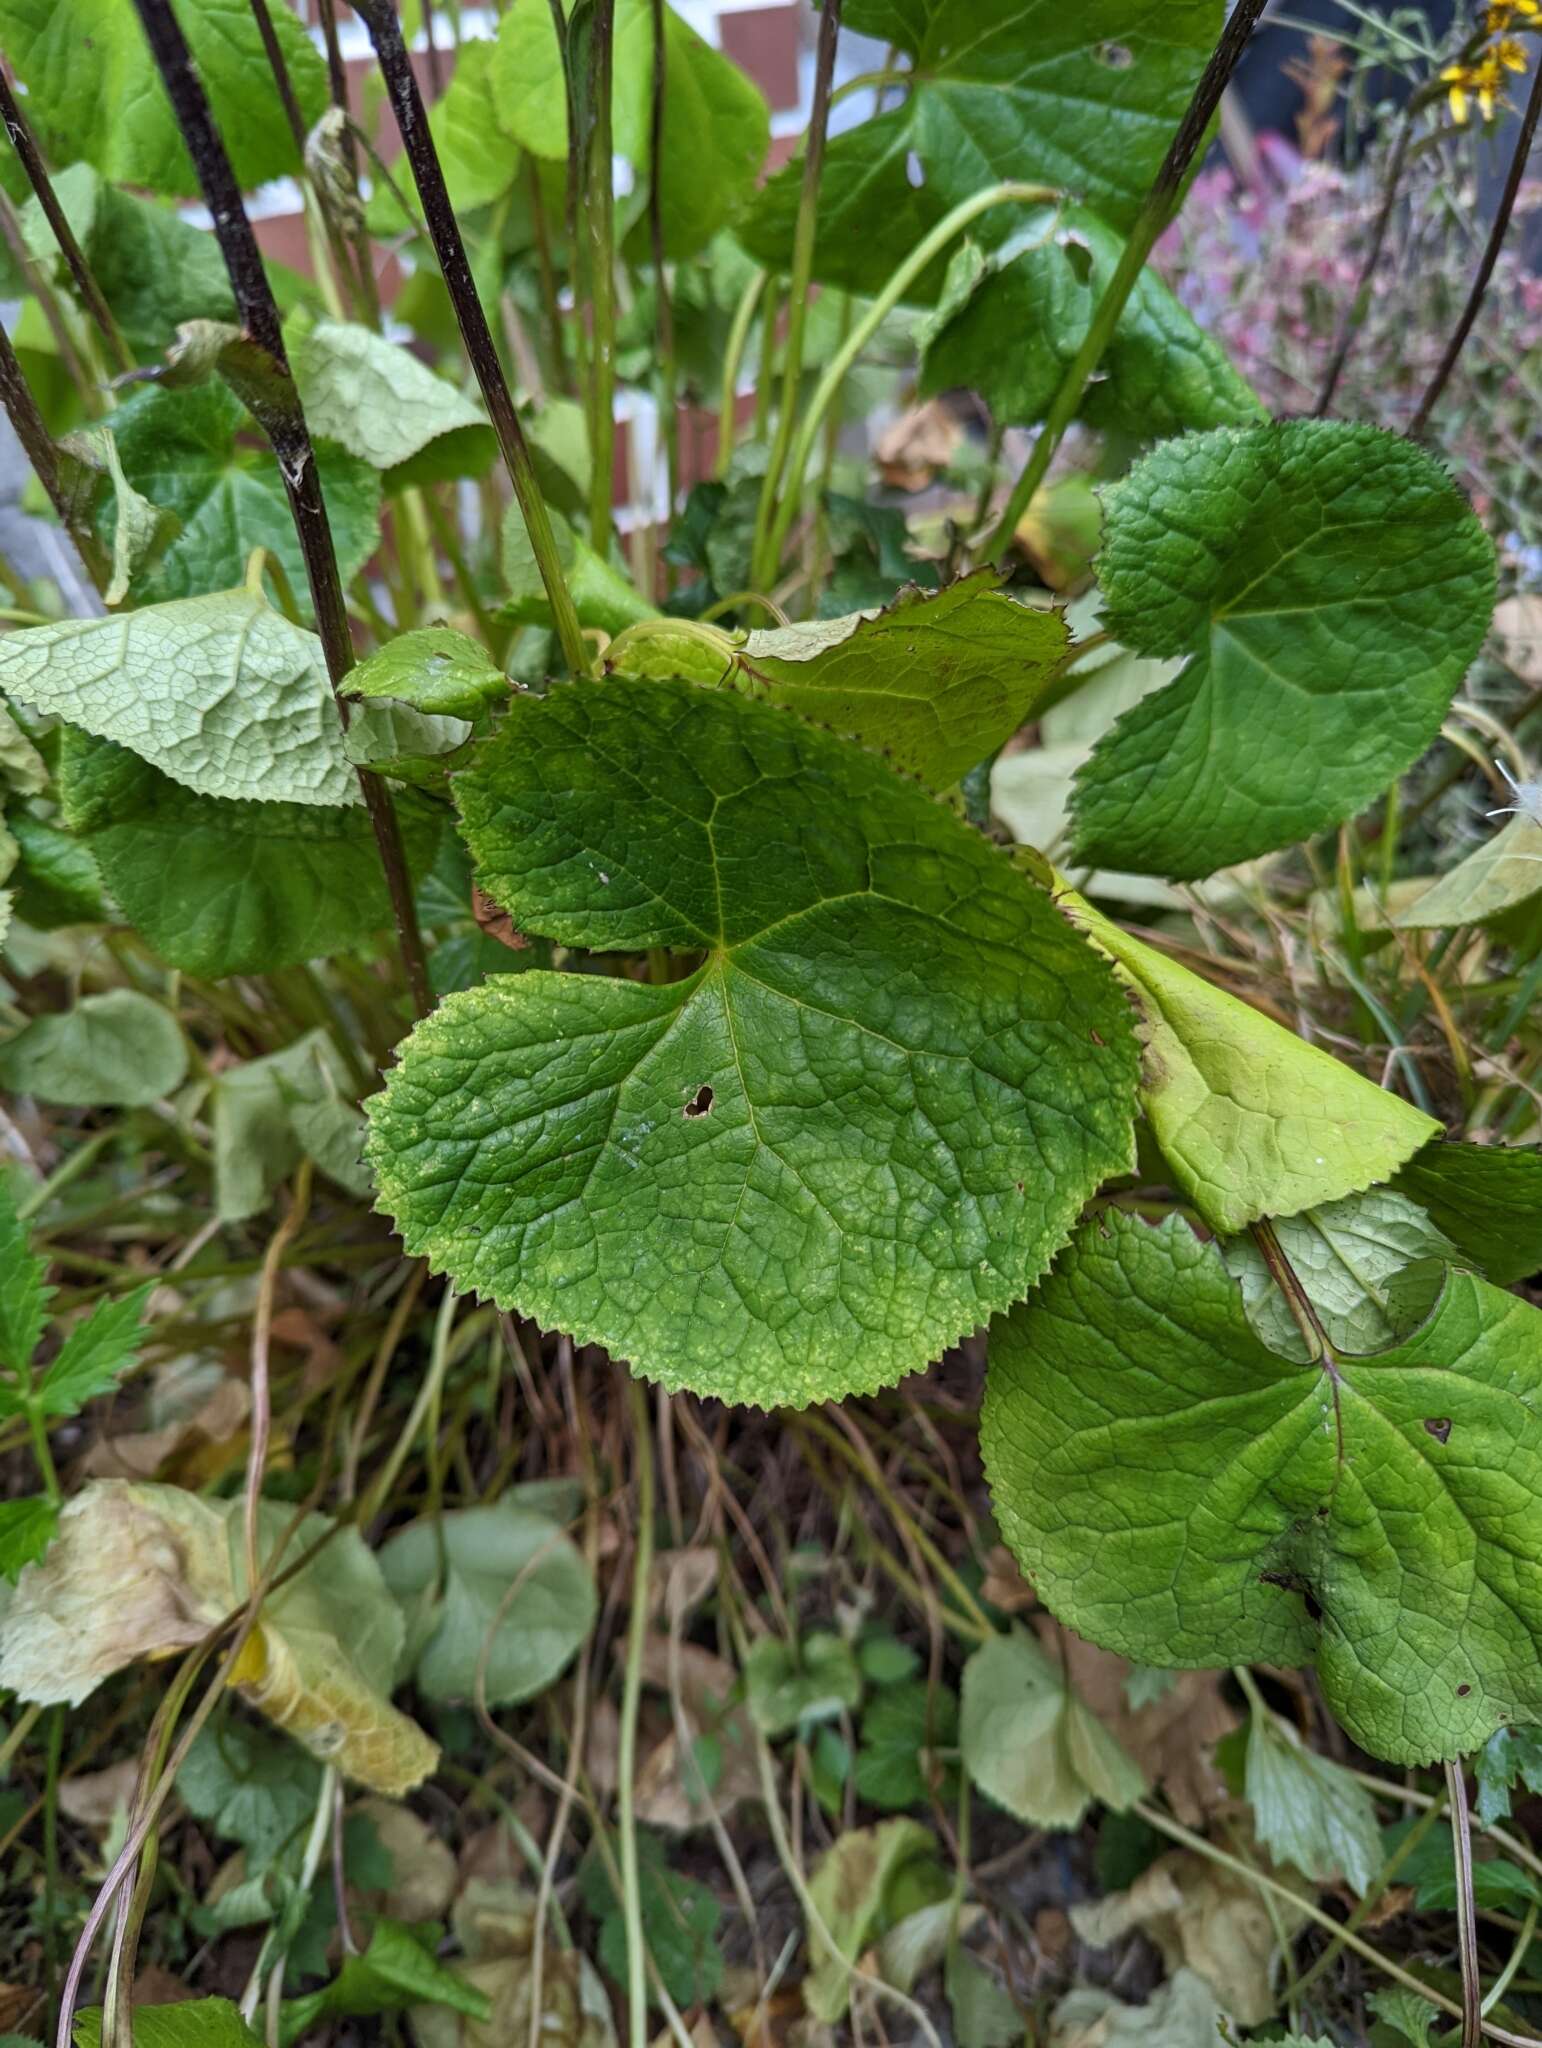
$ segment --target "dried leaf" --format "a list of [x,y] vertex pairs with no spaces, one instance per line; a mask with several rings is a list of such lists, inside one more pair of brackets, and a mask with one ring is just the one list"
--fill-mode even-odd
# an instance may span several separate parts
[[[28,1701],[78,1705],[104,1679],[132,1662],[166,1656],[195,1644],[245,1600],[242,1503],[209,1503],[179,1488],[101,1479],[88,1484],[62,1511],[57,1539],[44,1559],[24,1571],[0,1628],[0,1682]],[[402,1622],[357,1531],[344,1530],[269,1600],[232,1673],[237,1689],[303,1746],[372,1789],[400,1794],[433,1769],[437,1748],[387,1700],[402,1642]],[[269,1503],[261,1512],[261,1540],[266,1557],[289,1524],[289,1510]],[[286,1553],[291,1560],[332,1530],[325,1516],[306,1516]]]
[[1157,1859],[1129,1890],[1070,1908],[1070,1917],[1080,1937],[1093,1947],[1107,1947],[1137,1929],[1156,1944],[1170,1973],[1185,1965],[1205,1980],[1221,2006],[1240,2026],[1260,2025],[1276,2011],[1272,1965],[1277,1944],[1276,1921],[1288,1937],[1306,1916],[1276,1895],[1272,1912],[1260,1887],[1191,1851],[1175,1851]]

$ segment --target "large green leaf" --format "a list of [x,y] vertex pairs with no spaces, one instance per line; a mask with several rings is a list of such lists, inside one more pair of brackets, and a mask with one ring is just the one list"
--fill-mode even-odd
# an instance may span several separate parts
[[557,1522],[514,1499],[446,1514],[398,1531],[378,1554],[386,1583],[407,1613],[418,1688],[429,1700],[476,1700],[480,1670],[487,1704],[510,1705],[540,1693],[560,1675],[592,1627],[597,1605],[593,1579],[581,1554]]
[[1265,1216],[1288,1216],[1339,1200],[1391,1175],[1440,1129],[1433,1119],[1154,948],[1136,940],[1068,889],[1057,900],[1110,958],[1137,998],[1145,1053],[1140,1102],[1175,1182],[1214,1230],[1230,1234]]
[[1419,1150],[1395,1177],[1394,1186],[1426,1209],[1438,1227],[1496,1284],[1512,1285],[1542,1270],[1542,1149],[1455,1143],[1439,1137]]
[[[115,184],[139,186],[180,197],[199,196],[198,181],[140,27],[133,0],[0,0],[0,42],[28,90],[28,112],[56,158],[85,157]],[[175,9],[239,183],[248,188],[298,169],[299,155],[276,90],[249,0],[179,0]],[[268,8],[305,128],[317,121],[327,99],[326,71],[319,52],[289,6]]]
[[[1168,0],[1131,6],[1131,0],[976,0],[966,8],[953,0],[881,0],[881,4],[846,10],[846,23],[892,42],[913,58],[905,104],[829,139],[821,182],[815,274],[853,291],[875,293],[916,245],[955,205],[996,180],[1041,182],[1078,197],[1115,230],[1129,231],[1223,24],[1222,0]],[[738,233],[759,261],[787,268],[803,169],[795,161],[770,180]],[[1002,240],[1022,223],[1023,208],[1002,208],[975,227],[981,240]],[[934,299],[943,284],[940,264],[919,292]]]
[[455,786],[481,885],[524,929],[601,952],[656,947],[701,958],[684,979],[663,984],[534,971],[453,997],[413,1034],[373,1111],[372,1157],[387,1208],[410,1246],[471,1288],[624,1357],[649,1377],[742,1401],[801,1404],[892,1383],[1032,1287],[1099,1181],[1128,1167],[1135,1044],[1120,990],[1040,893],[963,823],[864,754],[763,705],[682,684],[602,681],[521,699]]
[[[68,817],[122,913],[167,964],[206,978],[262,972],[336,954],[391,924],[390,900],[372,830],[363,806],[322,808],[314,804],[240,801],[197,795],[123,749],[71,733],[61,754],[61,796]],[[441,833],[443,813],[414,798],[397,800],[405,850],[415,872],[427,868]]]
[[1111,490],[1099,574],[1108,631],[1141,654],[1192,657],[1175,682],[1124,715],[1078,775],[1074,800],[1077,857],[1101,866],[1192,878],[1291,843],[1346,819],[1410,766],[1434,736],[1489,623],[1494,597],[1494,549],[1460,492],[1432,456],[1388,431],[1329,421],[1290,421],[1187,437],[1160,445]]
[[9,633],[0,640],[0,688],[12,697],[131,750],[176,782],[202,795],[332,807],[357,802],[356,777],[344,751],[342,728],[316,637],[291,624],[251,591],[238,588],[109,617],[71,620]]
[[945,788],[1000,747],[1031,715],[1033,705],[1062,665],[1070,639],[1061,613],[1024,606],[1000,589],[996,574],[986,569],[935,591],[906,590],[884,611],[751,633],[735,658],[735,685],[796,711],[802,718],[854,737],[936,789]]
[[497,455],[497,440],[480,409],[451,383],[437,375],[406,348],[357,323],[323,320],[291,338],[289,351],[294,377],[313,434],[334,442],[384,475],[387,489],[484,473]]
[[1393,1763],[1422,1763],[1479,1747],[1498,1726],[1542,1714],[1542,1560],[1526,1537],[1542,1482],[1542,1314],[1471,1275],[1449,1274],[1423,1321],[1382,1353],[1294,1367],[1257,1340],[1218,1253],[1175,1218],[1158,1228],[1113,1211],[1085,1230],[1034,1299],[994,1328],[982,1440],[1002,1531],[1042,1597],[1070,1625],[1095,1642],[1139,1660],[1196,1667],[1239,1661],[1316,1664],[1330,1705],[1358,1744]]
[[[189,387],[150,387],[129,398],[113,415],[114,434],[128,481],[153,503],[177,514],[183,528],[151,571],[135,587],[141,602],[199,596],[240,582],[252,550],[261,546],[278,559],[301,606],[310,606],[306,572],[282,480],[271,453],[253,440],[251,420],[230,389],[213,380]],[[323,442],[317,450],[317,466],[341,573],[346,583],[363,567],[379,541],[380,480],[369,462]]]
[[[999,424],[1031,424],[1043,418],[1086,334],[1092,314],[1122,255],[1123,237],[1084,207],[1029,209],[1018,233],[989,255],[967,243],[951,262],[942,300],[923,331],[922,394],[968,386],[983,395]],[[1139,277],[1101,363],[1102,375],[1087,388],[1081,411],[1092,423],[1151,440],[1191,429],[1246,423],[1262,417],[1261,403],[1215,342],[1199,328],[1159,275],[1148,267]]]

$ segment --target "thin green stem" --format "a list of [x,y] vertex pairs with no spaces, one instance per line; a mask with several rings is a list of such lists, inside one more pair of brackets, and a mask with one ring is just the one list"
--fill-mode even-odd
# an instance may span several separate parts
[[717,448],[714,474],[720,481],[726,477],[737,436],[737,386],[750,328],[767,281],[767,272],[758,269],[748,280],[736,306],[726,344],[720,391]]
[[[825,0],[821,10],[811,114],[805,140],[804,164],[789,283],[789,319],[776,431],[757,509],[750,581],[757,587],[768,588],[776,579],[776,553],[772,536],[777,530],[776,509],[793,437],[802,367],[804,331],[814,264],[818,201],[841,16],[841,0]],[[792,473],[794,495],[801,490],[802,471],[794,466]]]
[[613,520],[615,437],[614,406],[615,303],[612,91],[615,0],[596,0],[588,39],[590,128],[586,171],[584,216],[591,329],[588,369],[589,435],[592,467],[589,508],[591,545],[604,559],[609,557]]
[[1196,90],[1162,166],[1136,220],[1114,272],[1092,316],[1088,330],[1051,403],[1031,457],[1013,489],[1001,518],[978,551],[989,558],[1003,554],[1040,485],[1080,405],[1087,385],[1102,358],[1154,244],[1177,213],[1189,169],[1208,132],[1212,117],[1268,0],[1239,0]]
[[879,295],[871,301],[829,362],[800,421],[788,465],[789,487],[765,537],[765,547],[751,580],[758,589],[773,585],[783,545],[798,508],[799,496],[820,425],[853,364],[912,284],[974,219],[993,208],[1008,203],[1052,203],[1062,196],[1051,187],[1006,181],[975,194],[951,210],[899,265]]
[[637,1513],[633,1561],[632,1586],[618,1749],[618,1819],[621,1898],[626,1935],[629,2041],[643,2045],[650,2039],[647,2018],[647,1952],[643,1929],[635,1806],[637,1738],[644,1656],[649,1625],[649,1578],[652,1571],[655,1477],[646,1392],[639,1381],[628,1380],[637,1476]]

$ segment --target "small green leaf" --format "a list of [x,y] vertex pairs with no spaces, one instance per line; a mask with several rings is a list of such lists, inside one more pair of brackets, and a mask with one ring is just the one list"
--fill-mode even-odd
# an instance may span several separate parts
[[8,708],[0,703],[0,788],[22,797],[41,794],[47,787],[49,777],[47,764]]
[[[1278,1242],[1335,1349],[1354,1354],[1370,1353],[1394,1342],[1398,1334],[1390,1301],[1390,1284],[1408,1265],[1429,1257],[1460,1262],[1456,1248],[1414,1202],[1388,1188],[1375,1188],[1272,1223]],[[1239,1281],[1250,1323],[1261,1339],[1278,1355],[1304,1361],[1310,1354],[1288,1305],[1251,1236],[1224,1241],[1221,1249],[1229,1269]]]
[[325,805],[358,802],[355,773],[344,752],[342,729],[327,679],[319,642],[242,588],[111,616],[69,621],[7,633],[0,641],[0,687],[17,699],[130,749],[175,780],[203,795]]
[[[233,321],[236,309],[216,237],[182,219],[174,207],[106,184],[93,165],[71,163],[53,178],[54,193],[83,250],[92,273],[130,348],[143,359],[160,354],[185,321]],[[22,211],[22,228],[30,247],[52,270],[60,286],[71,289],[73,280],[39,202],[33,197]],[[114,414],[115,431],[122,414]]]
[[25,812],[15,811],[6,819],[20,852],[20,862],[13,876],[17,915],[36,929],[46,931],[73,924],[106,922],[109,918],[99,867],[90,849],[72,835]]
[[526,930],[603,952],[660,946],[706,957],[686,978],[657,986],[585,974],[520,973],[452,998],[414,1032],[370,1113],[381,1200],[409,1244],[473,1289],[609,1350],[665,1384],[768,1405],[800,1404],[893,1383],[1032,1286],[1094,1188],[1130,1163],[1134,1046],[1124,999],[1105,966],[984,838],[858,750],[730,693],[606,680],[521,698],[454,785],[481,886]]
[[862,1678],[850,1646],[839,1635],[817,1630],[800,1642],[790,1644],[771,1636],[762,1637],[751,1647],[743,1662],[747,1706],[758,1728],[769,1737],[782,1734],[797,1726],[831,1719],[856,1706],[862,1695]]
[[[60,790],[66,819],[83,837],[70,843],[107,885],[122,913],[168,965],[211,979],[239,973],[259,973],[344,951],[392,922],[389,895],[369,819],[361,804],[327,809],[311,803],[248,802],[196,795],[124,749],[70,731],[61,749]],[[426,870],[444,833],[443,810],[404,796],[396,802],[405,850],[413,873]]]
[[442,2006],[478,2021],[487,2019],[491,2009],[486,1995],[440,1961],[414,1930],[390,1919],[377,1920],[364,1954],[346,1956],[336,1978],[321,1990],[282,2002],[279,2038],[286,2048],[326,2018],[371,2017],[423,2005]]
[[387,1585],[418,1629],[415,1680],[424,1697],[440,1701],[477,1699],[479,1670],[489,1706],[506,1706],[534,1696],[552,1684],[579,1649],[595,1620],[597,1593],[581,1553],[554,1520],[507,1499],[494,1505],[451,1512],[398,1531],[378,1554]]
[[[1042,420],[1086,334],[1092,314],[1124,252],[1124,238],[1088,208],[1076,206],[1028,209],[1010,239],[986,256],[970,242],[951,261],[943,299],[920,335],[923,396],[963,387],[980,393],[998,424],[1030,425]],[[1093,424],[1149,440],[1218,426],[1247,424],[1263,417],[1263,406],[1214,341],[1200,329],[1154,268],[1140,274],[1080,410]]]
[[1246,1755],[1246,1795],[1252,1806],[1258,1839],[1276,1861],[1289,1863],[1309,1878],[1324,1883],[1342,1877],[1357,1895],[1366,1895],[1384,1859],[1375,1804],[1369,1792],[1346,1769],[1309,1748],[1274,1714],[1254,1708]]
[[41,1495],[0,1502],[0,1577],[14,1584],[25,1567],[43,1557],[55,1535],[59,1517],[59,1504]]
[[[669,1869],[664,1848],[657,1835],[639,1830],[636,1839],[643,1938],[669,1996],[681,2007],[705,2003],[713,1997],[722,1982],[724,1959],[717,1937],[722,1907],[704,1884]],[[592,1852],[580,1867],[580,1882],[586,1907],[600,1918],[599,1961],[617,1984],[627,1981],[628,1951],[626,1921],[601,1857]]]
[[510,681],[478,641],[453,629],[441,626],[418,629],[398,635],[357,665],[346,678],[347,694],[366,699],[395,699],[423,713],[471,718],[510,695]]
[[[1435,2007],[1415,1993],[1396,1986],[1370,1994],[1368,2001],[1371,2010],[1382,2023],[1394,2029],[1414,2048],[1429,2048],[1431,2027],[1436,2017]],[[1332,2048],[1332,2044],[1309,2044],[1305,2048]]]
[[[136,594],[142,603],[200,598],[241,582],[252,551],[261,546],[277,559],[306,617],[310,612],[306,572],[280,472],[270,451],[256,441],[248,413],[232,391],[214,379],[189,386],[151,386],[130,396],[113,414],[113,430],[126,475],[135,488],[180,519],[182,530],[141,580]],[[317,470],[344,584],[362,569],[379,544],[380,479],[367,462],[323,441],[316,452]],[[286,789],[222,788],[209,794],[286,796]]]
[[393,492],[415,484],[482,475],[497,456],[497,439],[478,407],[405,348],[354,322],[322,321],[290,339],[289,354],[295,380],[313,435],[332,441],[385,475],[385,489]]
[[1370,1357],[1291,1367],[1258,1342],[1218,1253],[1174,1217],[1158,1229],[1116,1210],[1087,1227],[1031,1302],[994,1327],[981,1437],[1002,1530],[1041,1598],[1088,1639],[1134,1658],[1195,1667],[1237,1662],[1316,1663],[1329,1703],[1356,1743],[1393,1763],[1423,1763],[1478,1748],[1500,1724],[1542,1716],[1542,1574],[1513,1536],[1542,1482],[1542,1314],[1471,1275],[1448,1273],[1423,1322],[1392,1348]]
[[77,1414],[86,1403],[113,1388],[125,1370],[134,1362],[144,1333],[143,1316],[153,1283],[146,1283],[114,1300],[101,1301],[87,1318],[76,1323],[42,1374],[37,1388],[40,1413],[50,1417],[65,1417]]
[[1014,1999],[992,1970],[961,1944],[950,1944],[945,1967],[945,1987],[958,2048],[1018,2048],[1024,2037],[1024,2018]]
[[216,1211],[224,1222],[240,1221],[259,1212],[306,1151],[295,1121],[294,1110],[337,1099],[349,1089],[348,1073],[326,1032],[318,1027],[274,1054],[230,1068],[217,1077],[211,1095]]
[[319,1796],[322,1766],[258,1722],[226,1714],[203,1727],[176,1774],[177,1793],[188,1810],[218,1835],[243,1847],[252,1872],[264,1872],[286,1848],[302,1842]]
[[1073,920],[1114,962],[1139,1002],[1146,1055],[1141,1092],[1142,1107],[1175,1182],[1214,1230],[1233,1235],[1264,1216],[1280,1217],[1328,1204],[1388,1177],[1438,1129],[1433,1119],[1116,926],[1069,889],[1056,897]]
[[1526,815],[1513,816],[1497,834],[1441,877],[1391,920],[1400,928],[1419,929],[1482,924],[1528,901],[1542,890],[1542,826]]
[[1034,703],[1062,667],[1070,640],[1061,613],[1024,606],[1001,589],[997,573],[987,568],[932,592],[906,590],[884,611],[753,632],[734,656],[733,685],[861,742],[935,789],[946,788],[995,751],[1031,716]]
[[936,1753],[957,1747],[959,1712],[957,1696],[946,1686],[931,1687],[922,1679],[884,1688],[865,1709],[861,1725],[861,1740],[855,1764],[856,1789],[862,1799],[885,1810],[904,1810],[924,1805],[934,1794],[949,1806],[956,1788],[956,1770],[936,1768]]
[[[57,163],[84,156],[113,183],[189,198],[201,196],[198,180],[131,0],[0,0],[0,41],[28,91],[28,118],[41,132]],[[184,0],[177,14],[238,184],[247,189],[299,169],[299,152],[274,87],[257,22],[246,0]],[[270,9],[277,40],[306,131],[319,118],[328,96],[323,58],[289,7]]]
[[1431,456],[1395,434],[1366,426],[1299,420],[1192,435],[1160,445],[1110,491],[1099,575],[1110,633],[1145,655],[1191,656],[1178,680],[1122,717],[1079,775],[1074,798],[1077,857],[1092,864],[1179,877],[1199,877],[1334,826],[1380,794],[1431,742],[1490,623],[1495,587],[1494,548],[1462,495]]
[[996,1636],[972,1653],[963,1672],[960,1740],[965,1768],[976,1785],[1017,1818],[1038,1826],[1067,1829],[1077,1827],[1094,1801],[1121,1812],[1144,1794],[1147,1783],[1137,1764],[1068,1685],[1063,1674],[1026,1635]]
[[[550,515],[559,561],[582,623],[615,634],[633,623],[658,617],[657,609],[645,601],[626,574],[605,560],[577,535],[558,512]],[[507,594],[502,615],[518,623],[551,627],[552,615],[543,580],[517,503],[510,503],[502,528],[501,563]]]
[[[261,2037],[251,2031],[233,2002],[219,1997],[158,2006],[135,2005],[132,2015],[132,2048],[261,2048]],[[102,2048],[103,2009],[89,2008],[77,2014],[73,2032],[76,2048]]]
[[1510,1792],[1518,1779],[1532,1794],[1542,1794],[1542,1730],[1535,1727],[1513,1728],[1500,1728],[1476,1755],[1473,1767],[1478,1789],[1477,1808],[1479,1818],[1487,1827],[1511,1816]]
[[81,469],[95,472],[111,480],[111,576],[102,597],[109,607],[122,604],[140,571],[161,551],[181,524],[176,515],[156,506],[131,486],[125,476],[114,431],[106,425],[74,431],[59,443],[60,452]]
[[26,1225],[19,1218],[11,1183],[0,1175],[0,1365],[26,1380],[43,1330],[47,1309],[53,1290],[45,1284],[46,1262],[30,1249]]
[[1435,1224],[1495,1283],[1509,1287],[1542,1270],[1542,1150],[1462,1143],[1437,1138],[1417,1152],[1398,1173],[1392,1185],[1427,1210]]
[[161,1100],[179,1087],[187,1075],[188,1051],[175,1017],[158,1002],[134,990],[118,989],[80,999],[70,1011],[37,1017],[0,1047],[0,1085],[50,1102],[84,1106],[143,1107]]

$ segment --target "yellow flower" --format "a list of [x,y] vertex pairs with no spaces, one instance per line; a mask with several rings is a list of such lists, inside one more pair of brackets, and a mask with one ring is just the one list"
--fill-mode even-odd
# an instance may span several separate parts
[[1480,53],[1474,61],[1447,66],[1439,75],[1448,88],[1448,98],[1453,118],[1460,126],[1467,122],[1470,100],[1475,100],[1484,121],[1490,121],[1504,101],[1505,71],[1526,70],[1526,58],[1522,46],[1510,39],[1506,39]]
[[1485,8],[1483,18],[1484,33],[1491,36],[1502,34],[1515,26],[1534,23],[1542,27],[1542,0],[1493,0]]

